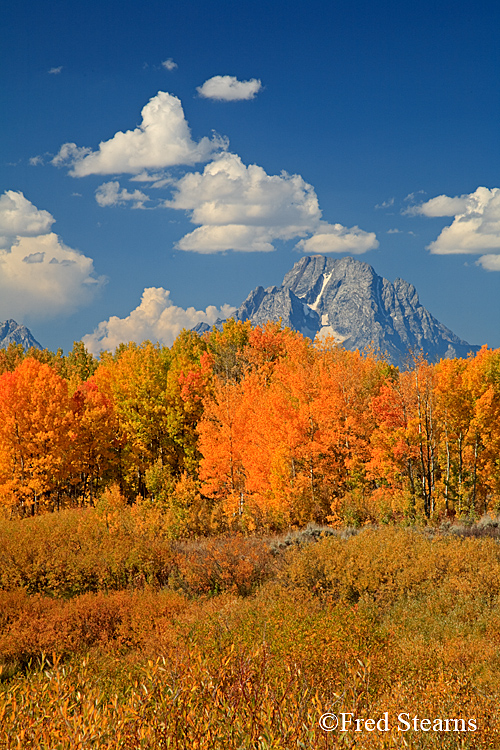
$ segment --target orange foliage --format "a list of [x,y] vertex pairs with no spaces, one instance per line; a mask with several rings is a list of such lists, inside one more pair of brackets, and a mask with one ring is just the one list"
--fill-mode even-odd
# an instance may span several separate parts
[[405,516],[427,520],[456,514],[472,518],[500,508],[500,350],[483,350],[465,360],[444,360],[434,366],[417,356],[409,370],[401,372],[369,353],[348,352],[331,340],[316,343],[273,322],[262,328],[230,319],[222,330],[202,336],[183,330],[170,349],[149,342],[122,344],[114,354],[103,353],[99,366],[78,342],[67,356],[33,351],[26,356],[14,346],[0,356],[0,491],[2,505],[17,508],[22,514],[77,504],[93,504],[107,487],[116,482],[128,503],[139,497],[157,504],[171,519],[173,537],[233,526],[248,530],[302,525],[308,522],[355,523]]
[[249,514],[255,523],[285,525],[325,519],[335,502],[354,481],[363,482],[363,462],[367,460],[372,422],[369,401],[380,380],[376,360],[337,348],[334,342],[327,342],[318,348],[298,334],[270,325],[263,329],[256,328],[251,332],[240,359],[246,364],[237,381],[218,379],[206,401],[204,414],[199,426],[200,450],[203,455],[200,474],[206,494],[224,498],[226,512],[233,515]]
[[3,504],[12,505],[35,512],[38,508],[49,504],[60,489],[70,470],[69,455],[71,443],[72,414],[69,405],[67,383],[48,366],[32,358],[27,358],[12,372],[6,372],[0,378],[0,491]]

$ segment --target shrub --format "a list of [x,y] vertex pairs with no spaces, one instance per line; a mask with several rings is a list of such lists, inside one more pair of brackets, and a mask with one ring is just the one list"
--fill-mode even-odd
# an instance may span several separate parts
[[243,596],[249,594],[270,575],[272,568],[272,556],[267,544],[262,540],[235,536],[200,540],[196,542],[179,544],[177,548],[175,577],[173,582],[188,594],[215,594],[226,590]]

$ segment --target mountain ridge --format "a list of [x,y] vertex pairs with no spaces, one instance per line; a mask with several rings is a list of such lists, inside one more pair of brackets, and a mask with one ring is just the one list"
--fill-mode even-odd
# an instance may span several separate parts
[[[232,317],[242,321],[249,320],[255,325],[264,325],[268,320],[277,321],[281,319],[284,326],[294,329],[313,339],[331,336],[340,344],[351,350],[372,347],[394,364],[404,368],[413,355],[422,352],[429,361],[437,361],[442,358],[464,357],[480,348],[461,339],[429,313],[420,303],[418,293],[414,285],[400,278],[392,283],[376,273],[371,265],[348,256],[336,259],[320,255],[302,257],[285,276],[280,287],[258,287],[251,292]],[[199,332],[211,329],[207,324],[202,324],[193,329]],[[219,320],[214,326],[221,328],[223,321]]]

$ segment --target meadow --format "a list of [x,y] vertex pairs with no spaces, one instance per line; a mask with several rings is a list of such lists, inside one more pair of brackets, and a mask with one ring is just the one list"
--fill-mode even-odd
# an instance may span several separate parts
[[[0,687],[0,747],[5,749],[168,748],[210,750],[318,748],[494,748],[499,746],[500,534],[495,520],[467,526],[367,526],[357,530],[311,526],[282,536],[231,535],[187,540],[172,539],[158,514],[140,504],[105,511],[101,508],[79,508],[28,518],[3,518],[0,523],[0,645],[2,680]],[[324,731],[318,723],[324,713],[353,715],[347,731]],[[387,728],[368,730],[387,713]],[[442,720],[434,730],[427,720]]]

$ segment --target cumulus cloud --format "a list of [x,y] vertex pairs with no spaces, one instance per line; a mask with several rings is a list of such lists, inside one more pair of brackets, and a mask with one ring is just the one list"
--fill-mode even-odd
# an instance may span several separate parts
[[469,196],[465,195],[453,197],[449,197],[445,195],[440,195],[422,204],[409,207],[404,213],[415,215],[421,215],[429,217],[435,217],[452,216],[464,212],[467,207]]
[[428,245],[428,249],[435,254],[482,254],[478,263],[488,270],[500,270],[498,259],[500,252],[500,188],[492,188],[478,187],[475,192],[453,198],[443,195],[430,200],[418,207],[417,213],[427,216],[453,216],[453,222],[442,230],[437,239]]
[[143,208],[145,202],[149,200],[148,196],[138,190],[131,192],[124,188],[120,190],[120,185],[118,181],[110,181],[101,185],[96,191],[96,200],[99,205],[103,207],[122,205],[132,202],[132,208]]
[[332,253],[343,253],[362,254],[372,249],[376,249],[379,245],[375,233],[362,230],[358,227],[347,228],[339,224],[330,225],[322,223],[321,228],[309,238],[300,241],[296,246],[301,250],[307,253],[319,254]]
[[50,318],[58,315],[71,313],[80,306],[91,302],[97,290],[105,281],[104,277],[96,278],[92,259],[64,245],[56,234],[51,233],[34,237],[19,237],[18,241],[8,249],[0,249],[0,318],[10,317],[23,319],[27,315],[35,315],[39,318]]
[[[320,252],[363,252],[378,245],[374,234],[364,232],[356,227],[348,230],[338,224],[330,225],[322,221],[317,197],[313,187],[299,175],[290,175],[283,171],[280,175],[268,175],[263,168],[257,165],[246,166],[237,154],[225,153],[206,165],[204,171],[187,174],[178,181],[172,199],[165,202],[164,206],[189,211],[192,222],[201,226],[179,240],[177,247],[182,250],[208,254],[230,250],[245,252],[268,252],[274,250],[273,240],[287,240],[314,234],[306,243],[322,248]],[[300,247],[308,251],[312,248],[299,242]]]
[[162,67],[169,71],[175,70],[178,66],[174,61],[172,58],[169,58],[161,63]]
[[63,66],[59,66],[57,67],[53,67],[50,69],[49,69],[48,73],[52,75],[57,75],[61,73],[63,69]]
[[2,247],[6,247],[10,243],[18,236],[29,237],[48,233],[55,220],[48,211],[36,208],[30,201],[26,199],[22,192],[7,190],[0,198],[0,241]]
[[215,134],[211,139],[204,137],[198,142],[193,141],[180,100],[169,93],[160,91],[142,108],[142,122],[137,128],[123,132],[119,131],[110,140],[101,142],[97,151],[79,147],[72,143],[64,144],[52,162],[57,166],[69,165],[71,176],[81,177],[93,174],[117,174],[126,173],[135,175],[145,171],[162,169],[173,165],[190,165],[210,159],[215,152],[227,147],[227,142]]
[[[245,165],[238,155],[227,152],[227,143],[215,135],[211,140],[204,138],[197,143],[193,141],[179,99],[165,92],[159,92],[142,110],[142,124],[133,131],[119,132],[111,139],[100,144],[98,151],[92,152],[73,143],[64,144],[52,162],[56,165],[69,165],[72,176],[83,176],[91,174],[128,173],[131,180],[148,183],[152,188],[172,188],[171,198],[162,203],[162,207],[186,211],[197,228],[180,239],[176,246],[180,250],[207,254],[231,250],[243,252],[271,252],[276,240],[303,239],[297,246],[307,252],[343,252],[362,253],[379,246],[375,235],[355,227],[348,229],[338,224],[331,225],[323,221],[314,188],[299,175],[288,174],[270,175],[259,165]],[[101,185],[96,192],[96,201],[102,206],[130,205],[142,209],[149,198],[142,191],[122,189],[116,179]],[[209,80],[230,83],[233,89],[232,98],[242,98],[244,91],[259,90],[260,81],[240,82],[228,76]],[[169,166],[191,165],[198,161],[209,161],[203,171],[188,172],[178,179],[166,171]]]
[[482,266],[485,270],[492,271],[500,271],[500,254],[487,254],[480,257],[476,262],[476,264]]
[[226,153],[207,165],[202,173],[197,172],[187,174],[178,181],[173,199],[165,203],[170,207],[192,211],[192,223],[210,225],[245,225],[277,227],[280,234],[295,236],[297,228],[318,220],[321,214],[314,188],[297,175],[288,175],[285,171],[278,175],[268,175],[263,168],[257,165],[246,166],[236,154]]
[[203,172],[189,173],[179,180],[172,200],[164,202],[167,207],[189,211],[192,223],[202,225],[181,239],[178,245],[179,249],[204,253],[210,253],[232,249],[238,251],[269,251],[274,249],[272,243],[274,239],[287,239],[306,234],[310,226],[318,222],[321,215],[315,190],[298,175],[268,175],[262,167],[255,165],[245,166],[238,155],[226,153],[207,165]]
[[234,76],[227,75],[223,76],[218,75],[209,79],[201,86],[196,88],[201,97],[224,101],[248,100],[253,99],[262,87],[261,81],[257,79],[252,79],[245,81],[240,81]]
[[211,254],[230,250],[238,252],[272,252],[275,248],[271,241],[274,237],[269,228],[229,224],[222,226],[203,226],[184,236],[177,244],[177,248],[181,250],[195,252],[202,254]]
[[140,343],[145,340],[158,341],[165,346],[171,346],[177,336],[183,328],[192,329],[198,322],[205,322],[211,325],[219,318],[225,318],[231,315],[236,308],[225,304],[219,309],[214,306],[207,307],[205,311],[197,310],[193,307],[186,309],[174,305],[170,298],[170,292],[162,288],[151,287],[144,290],[140,304],[125,318],[112,317],[98,325],[94,332],[83,337],[83,341],[88,350],[95,354],[103,350],[114,350],[120,343],[132,341]]
[[0,198],[0,318],[15,317],[22,319],[27,315],[36,314],[38,318],[49,318],[59,314],[71,312],[81,305],[91,301],[96,291],[105,281],[104,277],[95,277],[92,259],[66,246],[51,229],[54,219],[48,211],[38,209],[19,192],[7,191]]

